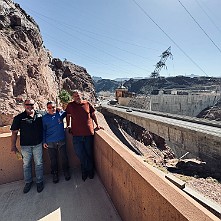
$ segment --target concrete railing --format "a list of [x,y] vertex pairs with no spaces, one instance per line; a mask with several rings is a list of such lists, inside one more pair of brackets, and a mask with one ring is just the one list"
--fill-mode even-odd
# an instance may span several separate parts
[[125,149],[125,147],[109,136],[103,131],[98,131],[95,136],[95,160],[97,172],[99,175],[119,214],[124,221],[132,221],[136,220],[143,221],[185,221],[190,220],[194,221],[219,220],[219,219],[167,180],[151,167],[146,164],[129,150]]
[[[10,151],[11,147],[11,134],[12,133],[8,132],[6,133],[0,133],[0,185],[5,183],[14,182],[12,181],[22,180],[23,178],[22,160],[18,160],[15,153]],[[69,158],[70,167],[74,168],[80,166],[79,161],[75,155],[72,143],[72,138],[67,132],[67,150]],[[43,152],[44,174],[49,174],[50,172],[50,162],[49,157],[46,150],[44,148]],[[19,147],[19,142],[17,142],[17,147]]]
[[[168,181],[151,167],[146,164],[139,158],[121,144],[104,132],[105,131],[101,130],[95,133],[94,153],[96,168],[98,174],[123,221],[132,221],[136,220],[143,221],[185,221],[190,220],[195,221],[220,220],[184,193],[179,189]],[[0,184],[7,183],[23,179],[22,170],[22,161],[17,160],[15,154],[10,152],[10,143],[11,133],[4,133],[0,135]],[[72,143],[72,137],[67,133],[67,142],[69,159],[71,167],[79,167],[80,165],[74,153]],[[44,150],[44,163],[45,173],[50,173],[48,155]]]

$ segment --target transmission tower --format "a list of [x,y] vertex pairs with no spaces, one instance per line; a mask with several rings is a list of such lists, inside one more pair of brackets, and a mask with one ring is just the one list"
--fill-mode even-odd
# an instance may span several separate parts
[[171,45],[167,50],[162,53],[160,57],[161,57],[160,61],[155,65],[155,70],[152,72],[150,77],[152,78],[156,78],[160,76],[159,74],[162,68],[164,67],[164,68],[166,67],[165,63],[168,57],[172,57],[171,49]]

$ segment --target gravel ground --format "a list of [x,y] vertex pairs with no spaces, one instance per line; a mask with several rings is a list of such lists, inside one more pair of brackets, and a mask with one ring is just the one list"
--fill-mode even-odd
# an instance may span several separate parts
[[[187,186],[190,187],[201,194],[205,197],[214,202],[220,205],[221,205],[221,183],[211,177],[204,178],[200,178],[173,173],[173,175],[184,181],[185,181]],[[141,151],[143,155],[144,161],[165,172],[165,173],[169,173],[168,172],[165,166],[165,161],[163,161],[163,155],[161,151],[156,148],[149,146],[148,147],[134,139],[124,131],[120,129],[119,130],[126,140]],[[107,123],[103,115],[99,112],[97,112],[98,122],[99,120],[99,125],[104,127],[105,130],[108,134],[116,139],[121,142],[115,134],[110,128]],[[173,160],[171,160],[166,163],[168,163],[173,164]]]

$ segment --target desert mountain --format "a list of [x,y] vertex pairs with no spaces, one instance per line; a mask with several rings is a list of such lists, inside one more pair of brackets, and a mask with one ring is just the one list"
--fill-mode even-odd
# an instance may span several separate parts
[[43,109],[48,100],[57,100],[60,89],[65,89],[69,91],[76,89],[84,90],[92,100],[94,97],[94,88],[92,80],[86,69],[67,61],[62,61],[59,59],[53,59],[49,50],[44,47],[42,37],[38,26],[32,17],[29,16],[19,5],[14,3],[10,0],[0,0],[0,126],[10,124],[13,116],[23,110],[23,101],[28,97],[33,98],[36,102],[37,107]]
[[100,80],[94,82],[94,83],[96,90],[96,92],[105,91],[115,92],[116,88],[118,88],[119,87],[121,83],[113,80],[107,79],[102,79]]
[[[177,76],[175,77],[169,77],[165,78],[165,77],[154,78],[136,79],[132,78],[124,82],[123,83],[124,86],[128,88],[128,91],[137,93],[138,94],[148,94],[152,92],[154,90],[159,90],[163,89],[168,90],[172,89],[189,90],[220,90],[221,82],[221,78],[209,77],[195,77]],[[96,82],[95,83],[96,92],[102,91],[102,90],[114,92],[116,89],[118,86],[119,88],[120,82],[112,80],[107,79],[103,79]]]

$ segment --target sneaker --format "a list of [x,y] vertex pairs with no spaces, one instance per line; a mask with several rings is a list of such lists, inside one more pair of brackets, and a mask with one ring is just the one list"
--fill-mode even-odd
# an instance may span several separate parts
[[28,193],[30,190],[32,186],[33,182],[29,182],[31,183],[26,183],[24,189],[23,188],[23,193]]
[[54,173],[53,176],[53,183],[58,183],[59,181],[58,173]]
[[88,175],[87,173],[82,173],[82,180],[85,181],[87,179]]
[[71,177],[69,171],[65,171],[64,174],[64,176],[66,181],[70,180]]
[[44,186],[43,182],[39,182],[41,183],[36,183],[37,187],[37,191],[38,193],[42,192],[43,188],[44,190]]
[[89,178],[92,179],[94,178],[94,171],[90,171],[89,174]]

